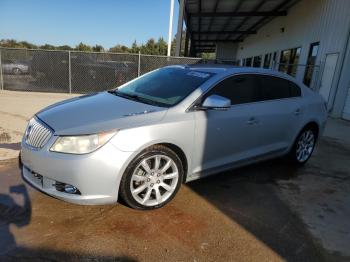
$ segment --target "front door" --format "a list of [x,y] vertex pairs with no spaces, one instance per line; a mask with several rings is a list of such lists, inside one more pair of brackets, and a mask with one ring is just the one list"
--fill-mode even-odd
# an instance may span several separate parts
[[196,124],[194,173],[207,173],[219,167],[224,167],[231,163],[252,157],[251,153],[257,142],[259,135],[259,120],[254,116],[257,112],[253,104],[257,101],[258,95],[258,87],[255,76],[251,75],[241,75],[237,76],[233,76],[224,80],[214,87],[205,95],[200,103],[204,101],[207,96],[214,95],[219,95],[227,98],[231,100],[232,106],[227,110],[214,110],[194,111]]

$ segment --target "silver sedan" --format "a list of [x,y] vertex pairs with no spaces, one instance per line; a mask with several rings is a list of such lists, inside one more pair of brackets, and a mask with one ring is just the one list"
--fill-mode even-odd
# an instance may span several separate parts
[[30,120],[22,141],[21,157],[23,177],[36,188],[52,196],[72,203],[83,204],[105,204],[117,202],[120,195],[130,207],[140,209],[154,209],[165,205],[174,197],[183,182],[187,182],[230,169],[268,159],[285,156],[295,165],[304,165],[312,155],[317,139],[323,131],[327,115],[325,104],[321,96],[287,75],[265,69],[231,67],[227,66],[184,65],[165,67],[148,73],[113,90],[74,98],[48,107],[38,113]]

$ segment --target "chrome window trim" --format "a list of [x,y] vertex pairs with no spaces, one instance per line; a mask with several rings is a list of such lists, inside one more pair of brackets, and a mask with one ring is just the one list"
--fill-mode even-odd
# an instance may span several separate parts
[[268,76],[279,78],[293,83],[299,87],[300,89],[300,96],[291,97],[285,98],[274,99],[257,101],[254,102],[244,103],[233,105],[232,104],[230,108],[235,107],[242,105],[247,105],[252,104],[269,102],[273,101],[277,101],[295,99],[300,99],[304,97],[304,95],[303,90],[299,84],[285,77],[274,74],[263,73],[251,72],[238,72],[240,73],[236,73],[229,75],[228,75],[221,79],[216,82],[209,88],[200,96],[187,108],[185,112],[189,112],[196,111],[198,110],[194,107],[197,105],[198,101],[202,99],[203,95],[204,96],[211,90],[219,84],[227,79],[231,77],[243,75],[247,75]]

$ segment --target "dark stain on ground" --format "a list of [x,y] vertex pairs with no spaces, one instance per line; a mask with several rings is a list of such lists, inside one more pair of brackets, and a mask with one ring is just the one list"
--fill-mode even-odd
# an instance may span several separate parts
[[323,192],[330,195],[336,193],[334,192],[338,192],[334,189],[328,188],[330,189],[325,189]]
[[11,138],[10,134],[9,134],[5,132],[4,133],[0,133],[0,143],[5,143],[10,141],[11,139]]
[[333,209],[329,207],[325,207],[327,208],[321,208],[326,212],[331,213],[335,213],[337,212]]
[[16,150],[20,150],[21,146],[21,143],[1,143],[0,146],[0,148],[9,149]]

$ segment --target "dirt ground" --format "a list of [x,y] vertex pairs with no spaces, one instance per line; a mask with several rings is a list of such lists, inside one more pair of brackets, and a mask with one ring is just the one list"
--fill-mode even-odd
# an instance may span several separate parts
[[[312,158],[303,168],[295,169],[282,160],[270,161],[220,174],[183,185],[174,200],[162,209],[147,212],[131,210],[122,203],[106,206],[79,206],[63,202],[38,192],[23,182],[16,157],[0,161],[0,261],[179,261],[350,261],[350,164],[350,144],[343,140],[324,136],[320,141]],[[18,126],[22,124],[15,123],[20,117],[10,117],[8,122],[3,120],[2,113],[12,109],[0,103],[0,128],[10,130],[10,125]],[[347,138],[347,122],[340,122],[345,131],[341,133]],[[35,109],[40,106],[36,103],[27,107]],[[25,117],[30,117],[34,110],[30,109]],[[11,143],[1,143],[0,148]],[[334,123],[333,130],[339,130]],[[24,115],[14,111],[14,115]]]
[[[288,167],[284,161],[275,160],[220,174],[184,185],[172,203],[159,210],[147,212],[132,210],[121,203],[108,206],[78,206],[60,201],[43,194],[25,185],[21,178],[16,160],[0,161],[0,244],[0,261],[34,260],[43,261],[80,260],[93,261],[97,260],[124,261],[316,261],[346,261],[350,258],[340,251],[349,249],[349,183],[350,171],[346,157],[350,155],[350,147],[346,147],[330,139],[322,139],[313,158],[303,169],[295,169]],[[331,152],[333,160],[326,162]]]
[[6,91],[0,91],[0,160],[10,159],[18,156],[20,142],[29,119],[37,112],[43,108],[56,102],[76,96],[76,95],[50,93],[28,92]]

